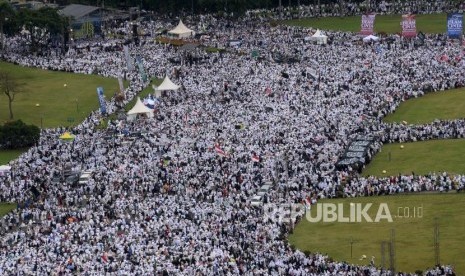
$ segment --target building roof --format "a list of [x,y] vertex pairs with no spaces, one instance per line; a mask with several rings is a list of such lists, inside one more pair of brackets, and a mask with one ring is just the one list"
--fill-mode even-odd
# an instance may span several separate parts
[[66,6],[64,9],[60,10],[60,14],[64,15],[65,16],[73,17],[77,19],[81,18],[95,11],[100,9],[100,7],[83,5],[77,4],[73,4]]

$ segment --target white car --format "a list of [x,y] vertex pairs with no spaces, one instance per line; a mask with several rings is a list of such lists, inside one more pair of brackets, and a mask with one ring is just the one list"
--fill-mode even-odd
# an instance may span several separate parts
[[262,206],[263,204],[263,196],[259,195],[256,195],[251,198],[251,206]]

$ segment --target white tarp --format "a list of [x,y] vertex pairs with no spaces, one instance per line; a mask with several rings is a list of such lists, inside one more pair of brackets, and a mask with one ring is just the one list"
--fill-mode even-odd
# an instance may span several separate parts
[[363,40],[364,42],[377,41],[379,40],[379,37],[373,35],[369,35],[363,38]]

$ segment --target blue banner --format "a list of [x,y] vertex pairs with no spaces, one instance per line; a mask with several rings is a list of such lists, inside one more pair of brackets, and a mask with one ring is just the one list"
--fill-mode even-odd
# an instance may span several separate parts
[[106,103],[104,98],[104,94],[103,87],[97,87],[97,93],[100,106],[100,110],[102,115],[105,115],[106,113]]
[[447,16],[447,31],[449,38],[461,38],[462,36],[463,22],[463,14],[459,13],[449,13]]

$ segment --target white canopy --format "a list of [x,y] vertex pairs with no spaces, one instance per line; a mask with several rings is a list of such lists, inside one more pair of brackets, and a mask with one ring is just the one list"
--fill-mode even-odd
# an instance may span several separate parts
[[144,114],[148,116],[146,117],[152,118],[153,116],[153,110],[149,108],[143,104],[139,97],[138,96],[136,103],[132,109],[127,112],[128,118],[128,120],[134,120],[137,116],[139,114]]
[[184,38],[194,36],[195,32],[192,30],[188,28],[183,24],[182,20],[180,20],[177,26],[172,30],[168,32],[168,34],[175,35],[179,37],[180,38]]
[[175,84],[170,80],[168,76],[165,76],[164,80],[163,81],[156,89],[158,91],[176,90],[180,89],[179,88],[179,86]]
[[11,167],[6,165],[0,165],[0,176],[7,174],[11,169]]
[[379,40],[379,37],[373,35],[369,35],[363,38],[363,40],[364,42],[377,41]]
[[312,35],[310,40],[318,42],[316,43],[318,44],[327,44],[327,36],[323,34],[322,34],[320,30],[318,30]]

